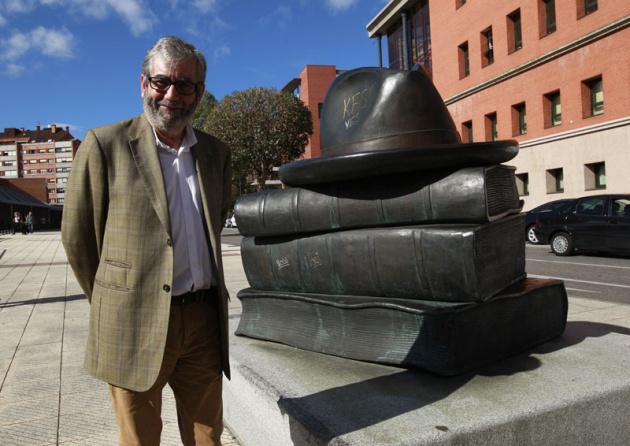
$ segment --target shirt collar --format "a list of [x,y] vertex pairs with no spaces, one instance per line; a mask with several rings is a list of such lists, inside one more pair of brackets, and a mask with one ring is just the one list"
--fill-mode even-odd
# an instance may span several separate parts
[[154,127],[152,126],[153,133],[156,140],[157,147],[165,149],[176,150],[178,153],[190,151],[188,150],[197,143],[197,139],[194,131],[191,125],[187,124],[185,131],[185,135],[181,145],[179,148],[174,149],[162,142],[159,138],[156,132]]

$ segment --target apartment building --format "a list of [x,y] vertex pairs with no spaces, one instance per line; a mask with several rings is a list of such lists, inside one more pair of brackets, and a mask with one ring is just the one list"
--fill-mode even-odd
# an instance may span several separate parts
[[602,193],[630,192],[626,175],[630,162],[630,5],[626,0],[403,0],[391,0],[367,26],[368,36],[379,40],[386,39],[389,68],[409,69],[419,62],[426,68],[446,103],[464,142],[515,139],[520,143],[520,154],[508,164],[516,166],[518,188],[527,210],[550,200]]
[[41,129],[38,125],[35,130],[29,130],[13,128],[6,128],[0,134],[0,179],[9,180],[34,178],[40,178],[46,181],[46,203],[53,205],[63,205],[65,194],[65,187],[72,163],[80,142],[71,135],[68,127],[63,128],[53,125]]

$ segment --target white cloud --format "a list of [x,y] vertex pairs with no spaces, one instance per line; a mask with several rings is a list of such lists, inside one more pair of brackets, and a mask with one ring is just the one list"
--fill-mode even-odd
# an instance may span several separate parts
[[69,58],[73,57],[74,41],[74,36],[67,30],[63,27],[61,30],[47,29],[43,27],[38,27],[30,33],[31,44],[44,55],[55,58]]
[[10,37],[0,40],[0,59],[8,61],[4,72],[17,73],[22,69],[19,60],[30,52],[35,52],[48,57],[65,59],[73,57],[73,50],[75,45],[73,35],[67,30],[63,28],[59,30],[39,27],[28,33],[14,32]]
[[192,2],[192,6],[196,8],[199,12],[206,14],[213,12],[214,12],[217,5],[217,0],[195,0]]
[[216,48],[213,53],[214,59],[218,59],[229,56],[231,54],[231,50],[228,46],[224,44]]
[[154,14],[146,7],[137,1],[123,0],[108,0],[107,3],[109,3],[112,8],[128,25],[132,34],[137,36],[150,31],[157,20]]
[[292,11],[290,7],[284,6],[280,6],[270,14],[267,15],[260,18],[258,21],[261,25],[266,26],[272,25],[280,28],[284,30],[292,19]]
[[25,66],[13,63],[8,63],[5,67],[3,74],[7,76],[12,78],[16,78],[20,77],[25,70]]
[[336,14],[337,12],[344,11],[348,9],[352,6],[358,3],[359,0],[325,0],[326,5],[333,11],[333,14]]
[[21,33],[15,33],[7,39],[0,40],[0,58],[13,61],[18,59],[24,55],[28,51],[31,46],[29,36]]
[[31,11],[35,9],[37,5],[37,0],[5,0],[0,3],[4,12],[8,14],[17,13],[26,13]]
[[[60,9],[67,11],[69,15],[77,15],[99,20],[105,20],[115,15],[129,27],[131,33],[135,36],[150,32],[157,21],[156,15],[152,12],[148,0],[0,0],[0,6],[5,14],[29,13],[41,6]],[[195,0],[199,4],[213,3],[217,0]]]

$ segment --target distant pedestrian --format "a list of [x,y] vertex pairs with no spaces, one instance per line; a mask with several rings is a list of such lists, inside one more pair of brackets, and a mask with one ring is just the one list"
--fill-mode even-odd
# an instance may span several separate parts
[[34,218],[31,211],[30,211],[26,217],[26,223],[28,231],[28,232],[32,234],[34,230]]
[[21,231],[21,214],[18,212],[14,212],[14,214],[12,220],[12,235],[15,235],[16,231],[19,232]]

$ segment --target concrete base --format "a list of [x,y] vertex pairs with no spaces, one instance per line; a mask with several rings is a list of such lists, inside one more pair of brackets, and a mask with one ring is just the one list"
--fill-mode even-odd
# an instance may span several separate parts
[[[501,445],[571,446],[582,445],[626,445],[630,436],[630,329],[602,323],[569,321],[564,336],[530,351],[468,374],[452,377],[442,377],[426,372],[365,363],[301,350],[280,344],[233,336],[231,342],[232,380],[225,382],[224,397],[226,423],[245,446],[320,445]],[[231,333],[237,329],[239,317],[230,320]]]

